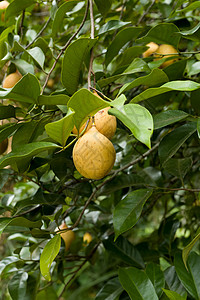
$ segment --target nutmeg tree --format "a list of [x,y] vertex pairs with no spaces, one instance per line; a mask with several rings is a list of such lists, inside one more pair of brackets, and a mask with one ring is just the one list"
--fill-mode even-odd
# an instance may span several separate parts
[[0,109],[0,200],[0,298],[6,300],[68,299],[73,300],[117,300],[200,299],[199,271],[200,265],[199,236],[200,204],[199,192],[200,126],[200,84],[198,75],[200,71],[199,1],[191,1],[101,0],[46,0],[13,0],[0,2],[0,64],[1,68]]

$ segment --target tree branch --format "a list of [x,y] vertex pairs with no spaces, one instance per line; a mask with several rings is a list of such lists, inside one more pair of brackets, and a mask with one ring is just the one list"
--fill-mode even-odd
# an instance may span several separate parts
[[[90,8],[90,15],[91,29],[91,33],[90,35],[91,39],[94,39],[95,24],[94,23],[93,6],[93,0],[89,0]],[[90,91],[91,83],[91,76],[93,72],[92,69],[93,71],[93,62],[94,58],[93,49],[92,47],[90,54],[91,54],[90,56],[90,60],[88,74],[88,88]]]
[[89,8],[89,0],[87,2],[85,13],[82,21],[78,29],[77,30],[71,37],[67,42],[64,47],[63,47],[58,55],[55,60],[55,61],[52,66],[47,76],[41,92],[42,95],[43,93],[45,88],[50,77],[50,76],[54,69],[61,56],[64,52],[66,49],[70,44],[75,37],[80,31],[84,25],[85,21],[86,21]]

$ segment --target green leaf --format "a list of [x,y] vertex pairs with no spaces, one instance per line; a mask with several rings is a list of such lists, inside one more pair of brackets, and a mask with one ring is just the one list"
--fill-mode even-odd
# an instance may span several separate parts
[[187,270],[187,260],[190,253],[195,244],[199,241],[200,237],[200,232],[183,250],[182,255],[183,261],[185,265],[185,266]]
[[198,118],[197,123],[197,130],[198,136],[200,139],[200,118]]
[[9,118],[15,117],[15,107],[11,105],[6,106],[0,105],[0,118],[1,120]]
[[185,300],[187,299],[187,295],[184,297],[183,297],[176,292],[168,290],[163,288],[164,293],[165,293],[170,300]]
[[[188,267],[189,273],[186,269],[183,262],[182,258],[180,254],[176,254],[175,257],[174,263],[176,271],[177,274],[181,282],[190,295],[195,299],[199,299],[200,295],[199,273],[200,256],[199,256],[195,253],[192,252],[191,254],[190,252],[189,259],[191,255],[191,260],[188,259]],[[195,265],[196,262],[196,267]],[[192,269],[192,274],[191,272]]]
[[107,14],[112,4],[112,0],[95,0],[95,3],[100,13],[104,16]]
[[13,62],[11,63],[15,64],[15,65],[21,74],[24,75],[27,73],[30,73],[34,75],[34,66],[31,64],[22,59],[16,59],[11,61]]
[[11,2],[6,10],[5,19],[6,19],[12,16],[16,16],[15,17],[22,11],[33,4],[36,3],[36,0],[14,0],[13,2],[12,0],[12,4]]
[[52,28],[52,35],[53,37],[62,30],[63,24],[63,20],[66,16],[66,14],[69,10],[70,12],[78,2],[78,0],[74,1],[70,1],[66,3],[64,3],[60,6],[56,12],[55,17],[53,21]]
[[184,77],[185,69],[188,61],[188,57],[187,59],[184,59],[176,61],[172,64],[164,68],[164,72],[165,72],[169,79],[169,81],[172,81],[179,80]]
[[123,30],[119,31],[109,46],[107,50],[105,58],[105,62],[106,66],[113,60],[118,53],[121,48],[128,42],[133,39],[137,38],[137,36],[141,33],[142,29],[143,28],[135,27],[128,27],[130,28],[121,29]]
[[39,105],[67,105],[68,102],[70,98],[69,96],[62,94],[58,94],[60,95],[41,95],[38,97],[38,101]]
[[171,290],[176,292],[182,296],[184,296],[186,293],[186,291],[179,279],[178,277],[174,266],[171,266],[164,271],[165,276],[165,280],[168,288]]
[[124,22],[116,20],[110,20],[102,26],[101,25],[100,29],[98,33],[98,36],[109,32],[115,30],[116,30],[123,27],[127,25],[129,25],[132,23],[128,22]]
[[162,294],[162,288],[164,288],[165,284],[165,282],[164,273],[161,271],[160,266],[152,262],[150,263],[148,263],[146,269],[146,273],[149,278],[151,281],[159,298]]
[[37,99],[40,93],[40,85],[38,79],[33,75],[29,73],[28,73],[19,80],[15,86],[11,89],[0,89],[0,99],[4,99],[7,98],[21,102],[31,103],[38,104]]
[[12,172],[11,170],[7,169],[0,169],[0,190],[1,190],[7,181],[10,176],[10,175]]
[[20,226],[29,228],[33,228],[38,227],[38,228],[42,226],[42,222],[39,220],[34,222],[27,219],[23,217],[9,218],[4,217],[0,218],[0,234],[2,234],[2,233],[6,227],[10,225],[15,226]]
[[145,272],[138,269],[131,267],[133,268],[120,268],[119,271],[119,279],[122,285],[129,295],[129,297],[133,300],[158,300],[158,296],[157,296],[154,288],[150,280],[145,273]]
[[188,31],[183,31],[179,32],[179,35],[182,35],[184,38],[199,42],[200,36],[199,37],[200,31],[200,24],[199,22],[196,26],[191,29],[187,30]]
[[95,300],[118,300],[119,294],[120,296],[123,291],[123,290],[122,286],[121,286],[118,278],[114,278],[110,280],[101,288],[101,289],[98,293],[95,298]]
[[153,120],[152,116],[148,110],[142,106],[135,104],[126,104],[119,110],[115,108],[110,109],[109,112],[114,115],[128,127],[131,131],[135,137],[137,139],[148,147],[149,147],[150,149],[151,145],[150,139],[153,132]]
[[86,121],[88,117],[93,115],[98,111],[112,104],[113,103],[104,100],[94,95],[93,93],[86,89],[81,89],[75,93],[70,99],[68,103],[68,107],[75,111],[74,120],[74,121],[77,128],[78,130],[82,124]]
[[159,85],[169,81],[167,76],[164,71],[161,70],[156,68],[151,71],[151,73],[145,76],[142,76],[134,80],[130,83],[128,83],[124,84],[122,88],[120,89],[119,94],[121,94],[125,91],[132,89],[140,85],[145,85],[150,87],[153,86]]
[[70,45],[68,47],[65,52],[64,59],[63,57],[62,70],[61,77],[62,83],[66,89],[68,93],[72,95],[74,93],[75,93],[78,87],[80,74],[84,59],[85,59],[86,55],[95,44],[97,40],[97,39],[84,38],[80,38],[74,42]]
[[150,68],[149,68],[148,64],[141,59],[139,58],[135,58],[132,62],[126,69],[123,73],[115,75],[112,76],[105,79],[102,79],[98,81],[99,86],[102,88],[107,85],[115,81],[121,77],[132,74],[136,73],[145,72],[150,72]]
[[0,142],[1,142],[7,138],[8,137],[12,135],[17,129],[18,128],[22,125],[21,124],[17,124],[13,123],[15,124],[6,124],[2,126],[0,126]]
[[183,125],[177,128],[165,136],[162,140],[160,144],[158,149],[158,153],[160,158],[160,162],[164,165],[179,149],[185,142],[196,130],[196,123],[191,122]]
[[50,269],[52,263],[59,252],[61,244],[61,239],[60,234],[57,234],[48,242],[43,250],[43,251],[40,258],[40,267],[41,273],[44,277],[45,279],[49,281],[51,280]]
[[57,121],[52,123],[48,123],[45,127],[45,129],[48,135],[54,140],[58,142],[64,147],[68,138],[69,137],[74,126],[74,121],[73,119],[74,111],[69,110],[66,116],[60,120]]
[[182,179],[183,181],[183,179],[189,170],[191,169],[192,165],[193,162],[191,157],[187,157],[189,158],[176,159],[172,158],[167,161],[164,165],[164,169],[169,173],[172,174],[172,175]]
[[115,240],[116,240],[118,236],[130,229],[136,224],[139,219],[140,216],[144,205],[147,200],[151,195],[153,191],[146,189],[139,189],[141,190],[137,190],[133,191],[127,195],[124,199],[119,202],[114,211],[113,219],[113,223],[115,232]]
[[33,142],[35,143],[31,143],[18,147],[16,150],[9,153],[0,159],[0,168],[2,168],[8,165],[14,165],[18,162],[23,161],[26,159],[30,159],[41,152],[49,150],[55,150],[56,148],[60,148],[59,146],[53,143],[47,142]]
[[103,240],[104,247],[109,251],[116,256],[122,261],[129,265],[138,267],[139,268],[144,268],[144,263],[142,258],[140,254],[136,248],[126,239],[122,236],[119,236],[116,242],[114,242],[113,237]]
[[184,119],[189,115],[183,111],[179,110],[169,110],[160,113],[153,116],[154,122],[154,129],[158,129],[169,125],[182,120]]
[[17,300],[24,299],[25,293],[26,295],[27,281],[28,277],[28,273],[24,272],[20,272],[16,274],[15,274],[9,282],[8,287],[9,292],[13,300]]
[[179,32],[179,28],[175,25],[172,23],[161,23],[163,24],[159,24],[149,30],[147,34],[145,36],[138,39],[139,42],[149,43],[150,42],[154,42],[160,44],[168,44],[173,45],[176,49],[178,46],[178,42],[179,44],[180,37],[177,33]]
[[134,97],[131,101],[132,102],[137,103],[139,102],[153,97],[170,91],[192,91],[196,90],[200,88],[200,84],[197,83],[193,81],[187,80],[185,81],[172,81],[168,82],[157,88],[151,88],[146,90],[140,94]]

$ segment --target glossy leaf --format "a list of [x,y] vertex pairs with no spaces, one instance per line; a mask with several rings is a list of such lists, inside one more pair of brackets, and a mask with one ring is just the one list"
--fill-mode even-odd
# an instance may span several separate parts
[[169,289],[176,292],[182,296],[184,296],[186,293],[186,291],[178,277],[174,266],[171,266],[164,271],[165,279],[167,285]]
[[161,271],[160,266],[152,262],[148,264],[147,265],[146,270],[145,270],[147,275],[151,281],[155,289],[156,293],[158,295],[159,299],[163,292],[162,290],[165,286],[165,282],[164,273]]
[[142,29],[143,28],[135,27],[128,27],[130,28],[121,29],[123,30],[119,31],[115,37],[112,42],[109,46],[107,50],[105,58],[105,62],[106,66],[110,63],[124,45],[131,40],[137,38],[137,36],[141,33]]
[[199,241],[200,237],[200,232],[183,250],[182,255],[183,261],[185,265],[185,266],[187,270],[187,260],[190,253],[195,244]]
[[119,279],[122,285],[129,295],[129,297],[133,300],[158,300],[158,296],[157,296],[154,288],[153,285],[148,277],[145,273],[145,272],[138,269],[131,267],[133,268],[120,268],[119,271]]
[[8,289],[11,296],[13,300],[19,300],[24,298],[25,297],[27,285],[28,273],[24,272],[20,272],[16,274],[15,274],[10,281],[8,285]]
[[200,24],[199,22],[198,24],[191,29],[184,31],[179,32],[179,35],[183,36],[184,38],[199,42],[200,25]]
[[11,105],[6,106],[0,105],[0,118],[1,120],[9,118],[15,117],[15,107]]
[[151,98],[155,96],[160,95],[167,92],[174,91],[193,91],[200,88],[200,84],[193,81],[187,80],[185,81],[174,81],[168,82],[157,88],[151,88],[146,90],[140,94],[134,97],[131,101],[132,102],[137,103],[144,100]]
[[164,293],[165,293],[170,300],[185,300],[187,299],[187,295],[184,296],[186,297],[184,297],[180,295],[176,292],[168,290],[163,288]]
[[40,85],[38,79],[33,75],[29,73],[21,78],[12,89],[0,89],[0,99],[4,99],[7,98],[21,102],[38,104],[37,99],[40,93]]
[[48,242],[43,250],[43,251],[40,258],[40,268],[41,272],[45,279],[49,281],[51,280],[50,269],[52,263],[59,252],[61,244],[61,239],[60,234],[57,234]]
[[27,73],[30,73],[34,75],[34,66],[31,64],[22,59],[16,59],[11,61],[13,62],[11,63],[15,64],[15,65],[21,74],[24,75]]
[[101,35],[109,32],[113,30],[116,30],[123,27],[127,25],[130,25],[130,22],[124,22],[117,20],[110,20],[102,26],[100,28],[98,35]]
[[12,0],[12,4],[11,2],[6,10],[6,12],[5,19],[6,19],[12,16],[16,16],[25,9],[35,3],[36,3],[36,0],[23,0],[17,1],[19,0],[14,0],[13,2]]
[[158,149],[158,153],[160,158],[161,164],[165,164],[179,149],[185,142],[196,130],[196,123],[191,123],[193,122],[186,124],[179,127],[174,130],[165,136],[162,140],[160,144]]
[[61,77],[62,83],[66,89],[69,94],[71,95],[76,92],[79,82],[79,78],[83,62],[87,54],[97,41],[96,39],[84,38],[80,38],[74,42],[66,49],[62,65],[62,70]]
[[166,82],[168,82],[168,78],[164,71],[161,70],[156,68],[151,71],[151,73],[145,76],[142,76],[129,83],[124,84],[122,88],[120,89],[119,94],[121,94],[125,91],[132,89],[140,85],[145,85],[150,87],[162,84]]
[[9,266],[16,263],[17,262],[21,260],[17,257],[13,255],[12,256],[8,256],[4,258],[0,261],[0,277],[2,273],[3,273],[7,266]]
[[62,30],[63,23],[63,19],[65,18],[67,12],[72,10],[72,9],[78,2],[78,0],[74,1],[70,1],[66,3],[64,3],[60,6],[56,12],[53,22],[52,27],[52,35],[53,37]]
[[74,120],[74,121],[77,128],[78,130],[82,124],[88,119],[88,117],[93,115],[98,111],[104,108],[109,106],[111,103],[100,98],[94,95],[93,93],[86,89],[81,89],[73,95],[70,99],[68,103],[68,107],[75,111]]
[[52,123],[48,123],[45,127],[45,129],[48,135],[54,140],[58,142],[64,147],[68,138],[69,137],[74,126],[74,122],[73,118],[74,114],[74,111],[69,110],[66,116],[63,118],[59,120]]
[[118,300],[119,295],[122,293],[123,289],[120,283],[118,278],[114,278],[110,280],[101,288],[101,289],[98,293],[95,298],[95,300]]
[[0,168],[2,168],[10,164],[11,165],[15,165],[17,162],[22,161],[26,159],[30,159],[34,156],[44,151],[50,150],[54,150],[57,148],[59,148],[59,146],[53,143],[47,142],[33,142],[35,143],[31,143],[18,147],[16,150],[9,153],[0,159]]
[[67,105],[68,102],[70,98],[69,96],[62,94],[58,94],[60,95],[41,95],[38,97],[38,101],[39,105]]
[[169,125],[174,123],[185,119],[188,115],[188,114],[183,111],[179,110],[169,110],[160,113],[153,116],[154,122],[154,129],[158,129]]
[[21,226],[29,228],[33,228],[38,227],[38,228],[42,226],[42,222],[40,221],[39,220],[34,222],[27,219],[23,217],[9,218],[4,217],[0,218],[0,235],[3,232],[6,227],[10,225],[15,226]]
[[20,124],[12,123],[14,124],[7,124],[0,126],[0,142],[1,142],[7,138],[8,137],[12,135],[17,129],[18,128],[22,125]]
[[94,0],[97,7],[100,13],[104,16],[107,14],[112,4],[112,0]]
[[136,248],[126,239],[122,236],[119,236],[116,242],[114,242],[113,237],[103,240],[104,247],[113,254],[119,258],[124,262],[129,265],[134,266],[141,268],[144,268],[144,263],[142,258],[140,254]]
[[160,44],[168,44],[172,45],[176,48],[177,48],[180,38],[180,37],[177,33],[179,32],[179,28],[175,25],[172,23],[161,23],[163,24],[159,24],[150,29],[146,35],[138,40],[138,41],[146,43],[153,42]]
[[200,139],[200,118],[198,118],[197,123],[197,130],[198,136]]
[[142,106],[135,104],[125,104],[119,111],[115,108],[110,109],[109,112],[114,115],[128,127],[131,131],[135,137],[137,139],[148,147],[151,148],[151,144],[150,139],[153,132],[153,120],[152,116],[148,110]]
[[192,158],[188,157],[189,158],[177,159],[172,158],[167,161],[164,165],[164,169],[169,173],[179,178],[183,179],[192,166],[193,160],[192,162]]
[[139,219],[140,216],[144,205],[147,200],[151,195],[153,191],[146,189],[139,189],[141,190],[137,190],[133,191],[127,195],[124,199],[119,202],[114,211],[113,219],[113,223],[115,232],[115,240],[116,240],[118,236],[130,229],[136,224]]

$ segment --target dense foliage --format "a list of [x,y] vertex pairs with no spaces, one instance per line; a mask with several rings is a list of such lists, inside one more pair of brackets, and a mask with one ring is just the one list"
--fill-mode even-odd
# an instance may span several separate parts
[[[113,300],[200,299],[200,254],[199,247],[200,185],[200,81],[198,76],[200,72],[200,1],[164,0],[158,1],[138,0],[103,0],[69,1],[12,0],[6,10],[0,11],[0,59],[2,85],[9,73],[21,74],[22,78],[11,88],[0,87],[0,120],[0,142],[9,141],[8,149],[0,157],[0,186],[1,190],[0,219],[0,299],[27,299]],[[112,106],[108,113],[117,116],[117,130],[112,140],[117,154],[114,169],[101,180],[93,180],[82,177],[75,168],[72,159],[72,151],[78,136],[71,133],[75,125],[78,130],[88,117],[108,106]],[[155,60],[154,54],[143,59],[142,53],[148,49],[148,42],[171,45],[179,52],[173,56],[172,63],[163,68],[163,62],[171,60],[166,54]],[[71,230],[75,233],[71,235],[70,245],[66,246],[61,236]],[[64,221],[69,229],[59,228]],[[83,242],[85,232],[90,233]],[[100,99],[93,91],[99,92]]]

